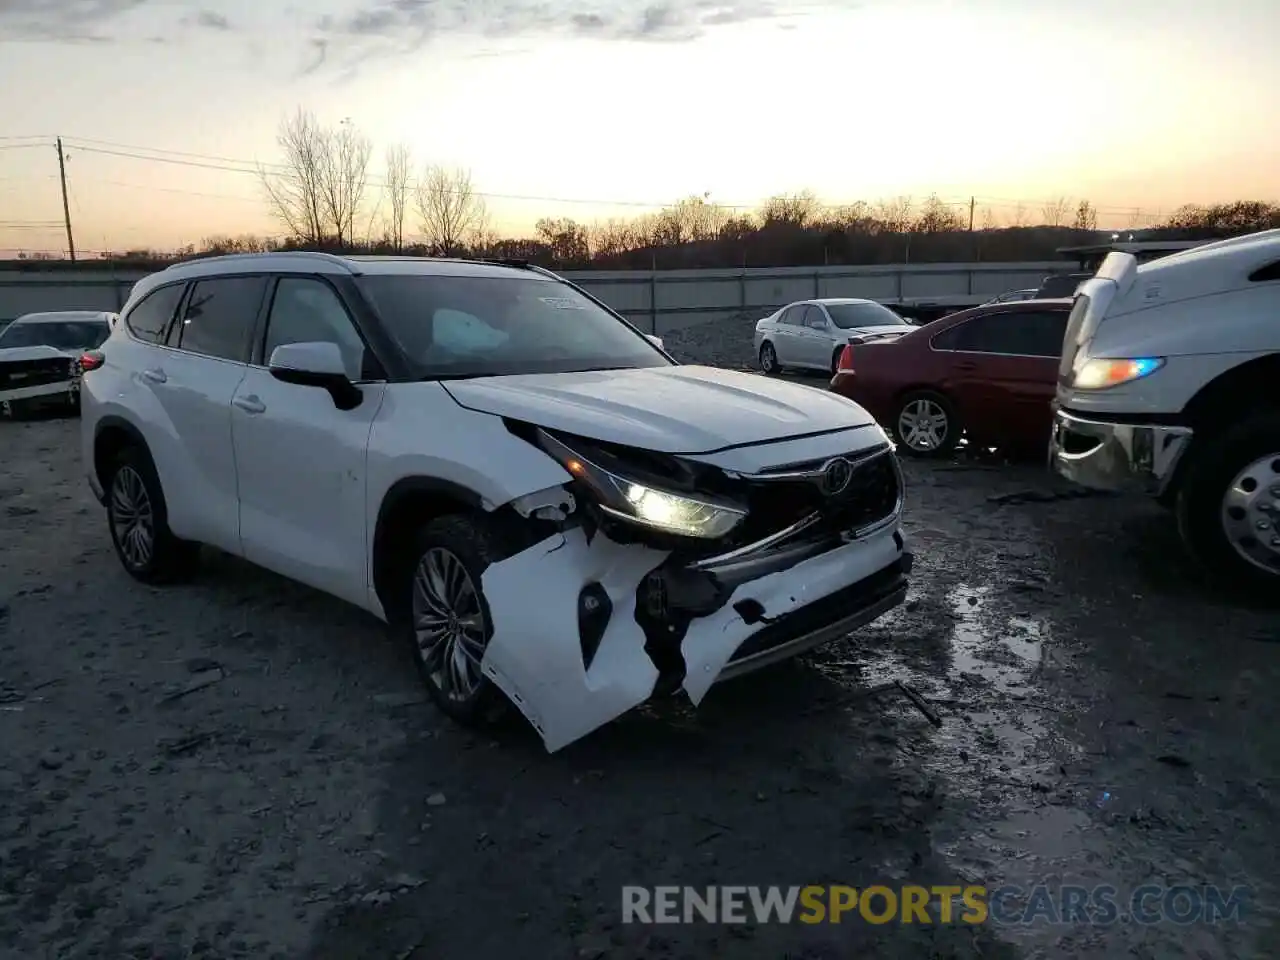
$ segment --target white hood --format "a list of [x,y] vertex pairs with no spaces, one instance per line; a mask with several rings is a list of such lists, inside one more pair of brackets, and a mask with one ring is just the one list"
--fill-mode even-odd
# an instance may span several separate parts
[[46,345],[36,345],[23,347],[0,348],[0,363],[7,362],[57,358],[76,359],[76,354]]
[[702,454],[727,448],[873,425],[875,420],[857,404],[836,394],[758,375],[702,366],[686,365],[631,370],[493,377],[442,383],[458,404],[468,409],[517,419],[588,438],[673,454]]

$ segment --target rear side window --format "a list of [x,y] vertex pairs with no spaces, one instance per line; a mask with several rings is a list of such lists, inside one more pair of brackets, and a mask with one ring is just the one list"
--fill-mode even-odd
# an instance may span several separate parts
[[780,319],[782,323],[796,325],[800,324],[806,309],[804,305],[790,306],[784,311]]
[[174,335],[170,337],[170,344],[186,352],[240,362],[247,362],[250,346],[250,337],[261,305],[267,282],[266,276],[220,278],[196,281]]
[[164,343],[165,333],[172,319],[186,285],[179,283],[160,288],[147,295],[126,315],[125,322],[130,331],[137,339],[151,343]]
[[1251,282],[1270,282],[1280,280],[1280,261],[1275,262],[1262,267],[1252,273],[1249,278]]
[[1008,318],[1013,325],[1012,338],[1017,349],[1012,351],[1024,355],[1057,359],[1062,353],[1068,317],[1068,312],[1064,310],[1052,311],[1040,311],[1011,314]]

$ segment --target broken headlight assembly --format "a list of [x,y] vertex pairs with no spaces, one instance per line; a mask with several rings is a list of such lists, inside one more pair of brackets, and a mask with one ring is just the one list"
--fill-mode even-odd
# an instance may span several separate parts
[[537,430],[537,437],[542,449],[559,462],[592,497],[601,511],[610,517],[667,534],[704,539],[719,539],[734,530],[748,513],[744,507],[728,501],[672,490],[663,486],[660,480],[646,477],[643,471],[629,469],[612,455],[583,445],[581,453],[544,430]]

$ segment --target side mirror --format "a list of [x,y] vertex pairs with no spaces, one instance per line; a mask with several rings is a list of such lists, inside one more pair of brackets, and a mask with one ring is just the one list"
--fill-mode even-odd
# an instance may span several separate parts
[[336,407],[341,410],[355,409],[362,402],[362,391],[349,380],[341,352],[337,345],[329,342],[303,342],[282,345],[274,349],[269,359],[268,369],[274,378],[284,383],[324,389],[329,393]]
[[663,338],[653,334],[646,334],[645,337],[655,346],[660,349],[665,350]]

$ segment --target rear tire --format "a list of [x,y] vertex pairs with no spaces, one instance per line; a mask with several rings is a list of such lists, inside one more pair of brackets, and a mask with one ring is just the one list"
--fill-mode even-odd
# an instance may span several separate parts
[[776,375],[782,373],[782,367],[778,362],[776,352],[774,347],[770,342],[765,341],[760,348],[759,359],[761,370],[767,375]]
[[1226,583],[1274,591],[1280,581],[1280,413],[1269,413],[1233,426],[1199,450],[1188,451],[1195,458],[1186,465],[1185,477],[1176,494],[1175,509],[1179,532],[1190,553],[1205,569]]
[[419,530],[402,583],[405,593],[401,621],[398,628],[414,656],[416,667],[431,699],[444,714],[467,727],[490,727],[509,715],[509,704],[502,692],[481,672],[480,665],[493,632],[490,610],[482,588],[482,575],[489,565],[506,556],[501,528],[492,518],[483,515],[453,514],[431,520]]
[[189,578],[198,567],[199,544],[177,538],[168,527],[167,508],[159,478],[149,456],[139,448],[130,446],[121,451],[112,465],[105,484],[109,530],[117,556],[127,573],[141,582],[151,585],[178,582]]
[[892,431],[901,451],[910,456],[922,458],[936,458],[950,455],[959,443],[963,428],[954,406],[948,398],[938,392],[926,390],[915,390],[902,396],[895,408],[891,423]]

